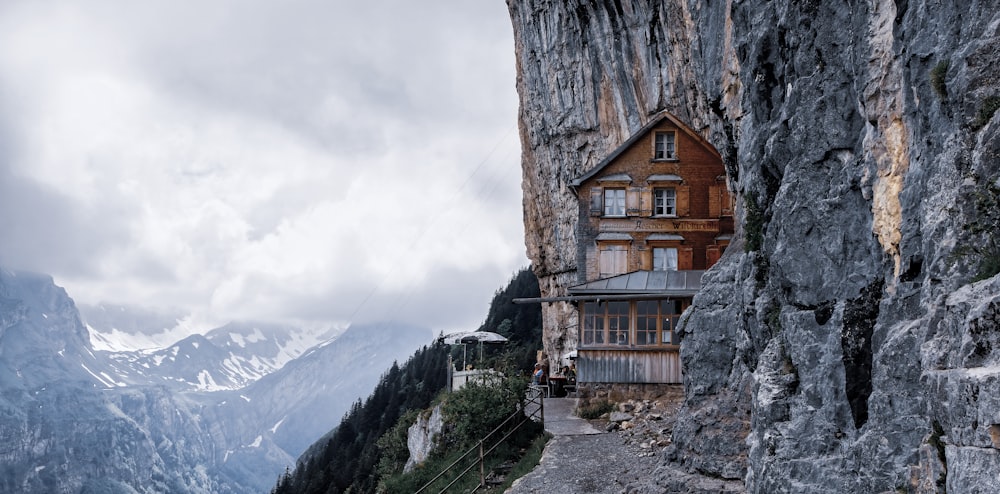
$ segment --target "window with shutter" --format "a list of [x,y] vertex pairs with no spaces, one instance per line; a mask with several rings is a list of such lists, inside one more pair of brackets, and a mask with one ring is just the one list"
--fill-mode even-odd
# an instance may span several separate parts
[[626,196],[626,192],[624,188],[604,188],[604,216],[625,216]]
[[629,216],[635,216],[640,214],[640,197],[641,187],[629,187],[626,196],[626,214]]
[[654,203],[653,211],[655,216],[677,216],[677,196],[675,188],[656,188],[653,193]]
[[678,270],[693,270],[693,248],[689,247],[683,247],[678,250]]
[[709,217],[714,218],[719,218],[721,215],[722,206],[721,201],[721,187],[717,185],[711,185],[709,189],[708,203],[709,207]]
[[626,245],[617,244],[599,245],[599,274],[600,278],[604,278],[626,273],[627,271],[628,249]]
[[720,195],[721,209],[720,216],[733,216],[733,200],[731,195],[727,187],[723,185],[719,188],[721,188]]
[[643,187],[640,192],[640,216],[649,216],[653,215],[653,194],[651,189],[647,187]]
[[713,245],[706,247],[706,269],[711,267],[718,261],[721,256],[721,251],[718,245]]
[[689,193],[690,187],[681,185],[675,188],[676,198],[676,215],[680,217],[688,216],[690,213],[689,199],[690,191]]
[[601,216],[603,211],[603,189],[600,187],[594,187],[591,189],[590,202],[590,216]]

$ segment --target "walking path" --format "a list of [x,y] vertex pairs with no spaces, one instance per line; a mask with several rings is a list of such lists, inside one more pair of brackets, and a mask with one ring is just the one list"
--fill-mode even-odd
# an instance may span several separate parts
[[627,484],[647,476],[657,467],[658,459],[636,445],[628,443],[620,434],[604,432],[589,422],[574,415],[577,402],[576,398],[546,398],[544,402],[545,429],[554,436],[546,445],[539,465],[531,472],[515,481],[505,494],[526,494],[533,493],[556,494],[580,494],[584,493],[615,494],[622,492]]
[[605,433],[593,426],[590,422],[575,415],[578,400],[574,398],[545,398],[544,403],[544,418],[545,430],[554,436],[566,436],[600,434]]

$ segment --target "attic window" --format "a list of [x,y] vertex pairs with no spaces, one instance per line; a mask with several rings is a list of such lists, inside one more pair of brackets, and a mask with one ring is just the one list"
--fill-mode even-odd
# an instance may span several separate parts
[[656,132],[654,135],[654,160],[671,160],[676,159],[675,132],[671,131],[665,132]]

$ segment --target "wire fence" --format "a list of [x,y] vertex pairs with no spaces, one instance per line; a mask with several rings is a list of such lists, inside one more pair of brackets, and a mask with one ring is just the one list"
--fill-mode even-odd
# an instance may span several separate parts
[[[487,458],[508,439],[520,429],[530,422],[539,422],[544,429],[544,390],[529,385],[525,398],[524,408],[511,415],[452,463],[418,490],[415,494],[431,492],[430,487],[464,465],[464,469],[437,493],[441,494],[445,493],[472,472],[478,470],[479,480],[477,485],[470,492],[474,493],[487,484],[486,468]],[[493,436],[499,436],[503,430],[508,430],[499,439],[492,441]],[[519,418],[521,419],[517,424],[508,429],[507,426]]]

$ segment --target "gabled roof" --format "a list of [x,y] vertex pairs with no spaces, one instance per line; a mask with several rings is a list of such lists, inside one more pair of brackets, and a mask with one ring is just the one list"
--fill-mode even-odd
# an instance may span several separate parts
[[623,153],[638,141],[642,139],[654,128],[667,119],[678,128],[721,159],[721,155],[718,152],[710,143],[695,132],[689,127],[667,111],[662,111],[656,115],[647,123],[597,165],[583,175],[577,178],[570,183],[573,188],[578,187],[585,181],[596,175]]
[[638,271],[588,282],[567,288],[570,295],[603,295],[620,294],[624,295],[661,294],[677,296],[693,296],[701,287],[701,280],[704,270],[687,270],[683,271]]

